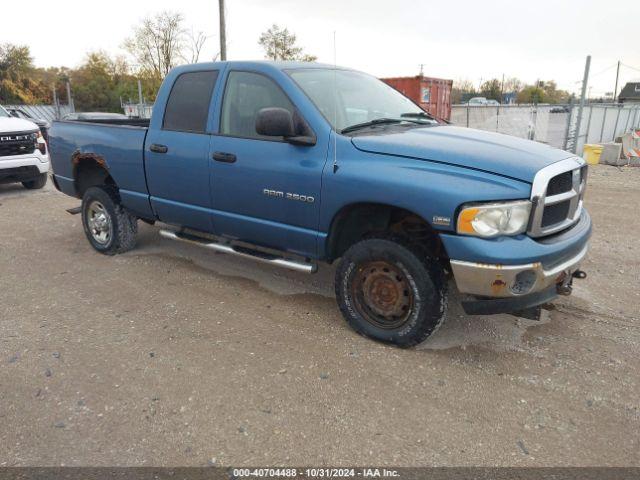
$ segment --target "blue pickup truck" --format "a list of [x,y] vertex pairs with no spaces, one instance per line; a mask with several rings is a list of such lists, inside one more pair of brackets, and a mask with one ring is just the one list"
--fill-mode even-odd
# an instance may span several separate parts
[[485,314],[526,311],[571,291],[572,279],[586,276],[579,266],[587,251],[592,221],[583,206],[587,169],[583,160],[569,153],[526,140],[449,125],[429,115],[403,95],[372,76],[352,70],[311,63],[265,62],[219,62],[181,66],[169,72],[158,93],[151,120],[55,121],[49,135],[54,185],[66,194],[82,199],[81,213],[85,234],[96,251],[110,255],[134,248],[138,220],[163,223],[162,236],[312,274],[318,263],[339,260],[335,278],[336,298],[344,317],[357,332],[372,338],[405,347],[419,343],[437,330],[446,317],[449,280],[453,277],[467,314]]

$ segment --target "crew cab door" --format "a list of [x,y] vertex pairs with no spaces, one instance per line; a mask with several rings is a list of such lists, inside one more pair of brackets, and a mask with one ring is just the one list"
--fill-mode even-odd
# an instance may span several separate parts
[[[147,181],[152,208],[161,221],[171,224],[188,227],[207,232],[212,231],[211,218],[211,200],[209,180],[209,154],[210,134],[206,132],[212,96],[218,75],[217,70],[182,72],[175,80],[166,99],[164,111],[156,112],[162,117],[160,122],[154,118],[147,134],[145,145],[145,162]],[[158,98],[157,104],[162,104],[162,99]]]
[[217,233],[251,243],[288,251],[311,257],[315,256],[318,231],[322,171],[327,155],[327,142],[318,142],[312,146],[296,146],[280,138],[262,136],[256,133],[255,125],[257,113],[266,107],[281,107],[293,112],[297,110],[293,102],[274,79],[265,74],[252,71],[230,70],[227,75],[221,106],[219,134],[212,136],[210,149],[211,169],[211,188],[213,204],[213,222]]

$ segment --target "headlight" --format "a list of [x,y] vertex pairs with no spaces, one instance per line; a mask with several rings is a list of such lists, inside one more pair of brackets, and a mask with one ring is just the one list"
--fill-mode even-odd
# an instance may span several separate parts
[[472,205],[464,206],[459,214],[457,224],[457,232],[462,234],[473,235],[488,238],[503,235],[516,235],[525,232],[528,224],[531,207],[531,202],[525,200],[512,202]]
[[46,154],[46,143],[44,138],[40,130],[38,130],[38,131],[35,135],[35,148],[39,150],[43,155]]

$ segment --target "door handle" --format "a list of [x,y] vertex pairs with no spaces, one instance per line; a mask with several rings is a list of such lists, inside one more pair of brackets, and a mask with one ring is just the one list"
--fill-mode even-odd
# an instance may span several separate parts
[[156,144],[151,144],[149,148],[150,150],[151,151],[157,153],[167,153],[168,151],[168,147],[164,145]]
[[220,152],[215,152],[211,155],[214,160],[226,163],[233,163],[237,161],[236,155],[230,153]]

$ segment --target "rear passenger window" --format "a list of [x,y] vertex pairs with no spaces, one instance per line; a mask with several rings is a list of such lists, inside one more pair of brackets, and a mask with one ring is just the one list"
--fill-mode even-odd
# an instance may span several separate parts
[[294,114],[294,108],[291,102],[281,89],[269,78],[260,74],[248,72],[233,71],[229,73],[224,95],[220,130],[223,135],[235,136],[249,138],[273,140],[273,137],[263,136],[256,133],[255,124],[257,114],[262,108],[275,107],[285,108]]
[[201,71],[181,74],[176,80],[171,90],[166,106],[163,122],[163,129],[170,130],[201,133],[205,132],[211,97],[218,74],[218,71]]

